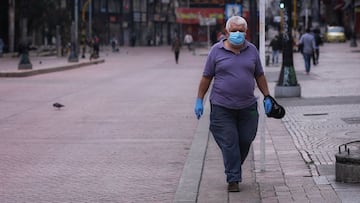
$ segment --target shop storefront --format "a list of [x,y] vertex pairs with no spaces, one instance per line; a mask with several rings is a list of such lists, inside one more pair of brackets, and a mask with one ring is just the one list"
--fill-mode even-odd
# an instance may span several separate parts
[[208,24],[210,27],[210,33],[211,31],[210,37],[217,33],[222,31],[224,26],[224,8],[176,8],[176,15],[177,23],[181,24],[182,36],[186,34],[191,34],[195,42],[204,42],[208,41]]

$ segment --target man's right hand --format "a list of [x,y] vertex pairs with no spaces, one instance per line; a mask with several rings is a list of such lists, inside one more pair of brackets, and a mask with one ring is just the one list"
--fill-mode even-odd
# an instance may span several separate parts
[[203,111],[203,99],[197,98],[196,100],[195,107],[194,112],[195,110],[195,116],[196,114],[197,119],[200,119],[201,115],[202,117]]

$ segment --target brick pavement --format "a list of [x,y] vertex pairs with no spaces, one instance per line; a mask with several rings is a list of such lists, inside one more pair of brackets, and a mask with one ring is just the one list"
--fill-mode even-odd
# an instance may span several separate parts
[[[0,78],[0,202],[12,203],[23,202],[31,203],[48,202],[56,203],[73,202],[172,202],[193,137],[198,122],[193,113],[194,92],[197,85],[204,57],[193,56],[191,52],[183,51],[180,55],[179,64],[175,64],[174,56],[169,46],[163,47],[148,47],[122,48],[119,53],[111,53],[104,55],[105,63],[64,71],[19,78]],[[53,102],[65,103],[65,108],[58,110],[52,107]],[[0,58],[0,69],[4,67]]]

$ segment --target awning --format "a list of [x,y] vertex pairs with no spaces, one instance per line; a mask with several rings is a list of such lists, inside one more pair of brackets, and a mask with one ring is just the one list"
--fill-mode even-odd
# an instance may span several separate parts
[[[351,8],[352,4],[352,0],[338,0],[337,4],[333,7],[333,10],[340,10],[340,9],[344,10],[350,8]],[[360,0],[355,0],[354,2],[354,6],[356,7],[360,6]]]
[[222,24],[224,20],[224,9],[222,8],[177,8],[176,11],[176,21],[177,23],[186,24],[199,24],[199,18],[203,17],[204,18],[215,18],[217,22],[217,23]]

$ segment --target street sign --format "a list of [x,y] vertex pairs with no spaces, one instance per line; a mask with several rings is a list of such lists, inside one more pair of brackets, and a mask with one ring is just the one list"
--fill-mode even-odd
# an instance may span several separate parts
[[206,18],[200,17],[199,19],[199,23],[201,26],[205,26],[216,25],[216,18]]

